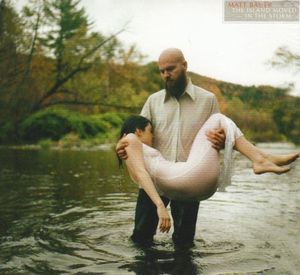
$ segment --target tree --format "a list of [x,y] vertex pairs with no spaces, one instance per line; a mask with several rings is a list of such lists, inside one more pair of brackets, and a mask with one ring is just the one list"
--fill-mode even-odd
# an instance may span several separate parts
[[291,51],[286,47],[279,47],[276,51],[270,63],[272,66],[280,68],[285,68],[290,67],[295,69],[298,74],[300,71],[300,55]]
[[24,26],[21,19],[12,5],[9,1],[2,0],[0,4],[0,79],[0,91],[1,121],[7,121],[8,118],[16,119],[22,111],[24,107],[24,94],[21,83],[23,82],[26,70],[25,61],[26,60],[25,56],[20,53],[25,46],[26,40],[24,36]]
[[[10,1],[0,0],[0,95],[1,119],[12,124],[16,134],[19,122],[30,114],[48,106],[58,103],[71,104],[99,104],[98,96],[101,85],[99,74],[103,68],[106,56],[113,55],[118,43],[116,37],[122,30],[110,36],[106,37],[100,34],[89,30],[90,24],[83,9],[78,7],[80,1],[70,0],[29,0],[22,12],[22,17],[19,17]],[[0,122],[1,128],[4,123]]]
[[[273,116],[275,121],[280,132],[287,136],[290,140],[297,144],[300,144],[300,113],[299,109],[300,103],[300,99],[297,97],[289,97],[284,101],[278,103],[274,111]],[[278,68],[293,68],[297,74],[300,72],[300,55],[291,51],[286,47],[279,47],[274,54],[273,58],[270,62],[273,67]]]
[[52,80],[51,84],[42,94],[34,106],[32,111],[38,110],[46,106],[54,105],[58,98],[60,103],[63,97],[64,104],[76,104],[80,103],[84,104],[84,100],[81,99],[82,95],[78,90],[78,86],[72,90],[72,84],[76,78],[80,79],[79,75],[91,70],[97,64],[102,61],[101,54],[101,50],[105,50],[105,46],[115,44],[115,38],[122,30],[108,37],[105,37],[98,33],[89,33],[89,28],[90,24],[85,13],[83,8],[78,7],[80,1],[70,0],[49,0],[45,2],[44,10],[47,21],[47,26],[50,30],[45,34],[40,39],[43,50],[52,61],[54,69],[49,75]]
[[273,113],[273,118],[276,123],[278,128],[280,132],[290,139],[293,143],[300,144],[300,111],[299,107],[300,103],[300,99],[291,97],[287,100],[279,103]]

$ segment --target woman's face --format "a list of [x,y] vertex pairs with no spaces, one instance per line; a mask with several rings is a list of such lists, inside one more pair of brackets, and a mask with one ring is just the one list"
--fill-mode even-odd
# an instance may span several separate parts
[[144,131],[139,129],[136,130],[135,134],[137,135],[141,142],[149,146],[152,146],[153,142],[153,137],[154,137],[153,133],[153,129],[151,124],[149,122],[147,126],[146,126]]

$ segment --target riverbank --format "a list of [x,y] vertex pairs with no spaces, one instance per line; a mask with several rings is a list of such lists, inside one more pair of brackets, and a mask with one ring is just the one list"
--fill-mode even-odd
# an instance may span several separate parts
[[[111,150],[116,145],[113,143],[104,143],[106,144],[102,144],[90,146],[83,146],[85,145],[79,146],[73,146],[63,147],[56,145],[52,145],[46,148],[48,150],[55,150],[57,151],[62,150],[81,151],[99,151],[97,150],[106,151]],[[28,144],[26,145],[0,145],[0,149],[6,148],[10,149],[21,150],[44,150],[45,148],[38,144]]]
[[30,116],[15,126],[13,124],[8,122],[4,125],[0,125],[0,144],[22,144],[31,144],[38,145],[45,149],[56,147],[68,148],[73,147],[92,147],[107,143],[113,143],[117,140],[119,132],[124,120],[129,114],[125,113],[120,113],[108,112],[101,114],[84,114],[62,108],[53,108],[55,107],[40,111]]
[[78,134],[72,133],[68,134],[58,141],[54,141],[50,139],[43,139],[33,144],[18,144],[0,145],[0,148],[6,148],[20,150],[61,150],[84,151],[110,150],[115,146],[117,139],[117,133],[115,130],[104,136],[99,136],[94,138],[86,139],[81,139]]

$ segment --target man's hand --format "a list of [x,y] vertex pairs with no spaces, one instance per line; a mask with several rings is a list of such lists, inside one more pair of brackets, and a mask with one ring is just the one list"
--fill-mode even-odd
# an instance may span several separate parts
[[219,151],[225,147],[225,138],[226,138],[224,129],[223,128],[219,128],[207,132],[206,134],[207,138],[211,143],[212,141],[212,147]]
[[124,134],[123,138],[120,139],[117,144],[115,149],[117,154],[121,159],[126,160],[128,157],[125,149],[128,145],[128,143],[125,137],[126,137]]

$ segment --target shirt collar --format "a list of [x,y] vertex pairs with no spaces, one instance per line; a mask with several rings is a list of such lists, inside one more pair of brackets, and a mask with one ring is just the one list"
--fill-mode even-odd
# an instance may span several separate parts
[[[190,78],[188,78],[188,83],[184,92],[181,97],[185,96],[186,95],[190,97],[194,102],[195,100],[195,93],[193,87],[193,85]],[[171,96],[167,94],[166,89],[165,91],[165,95],[164,102],[166,102],[169,98],[170,100]]]

